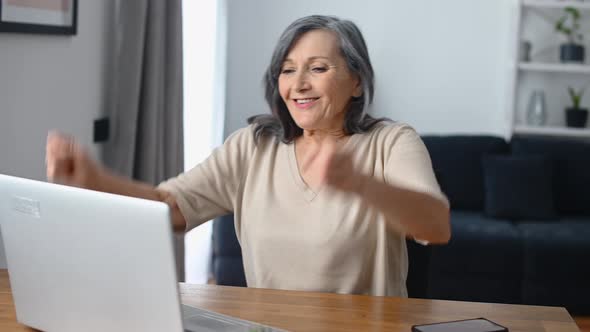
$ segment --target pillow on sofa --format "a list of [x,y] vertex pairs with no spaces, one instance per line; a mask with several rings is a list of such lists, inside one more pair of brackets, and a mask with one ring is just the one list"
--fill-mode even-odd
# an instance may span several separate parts
[[509,153],[509,146],[504,138],[492,136],[464,135],[438,136],[427,135],[422,137],[430,155],[434,171],[441,188],[448,198],[452,209],[479,211],[484,209],[485,193],[481,161],[483,156],[487,154],[498,154]]
[[590,206],[588,198],[590,197],[590,141],[568,138],[545,137],[516,136],[511,139],[512,155],[545,155],[551,157],[554,174],[553,178],[555,205],[557,212],[561,215],[586,216],[590,215]]
[[497,218],[520,219],[533,219],[538,220],[556,218],[553,196],[553,167],[551,159],[545,156],[528,155],[524,156],[505,156],[485,155],[482,159],[485,189],[485,207],[484,211],[487,216]]

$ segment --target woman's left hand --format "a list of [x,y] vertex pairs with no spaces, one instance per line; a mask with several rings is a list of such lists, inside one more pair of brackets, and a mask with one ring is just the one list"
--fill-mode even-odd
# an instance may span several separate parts
[[358,195],[370,205],[375,207],[385,215],[389,226],[393,231],[424,240],[431,243],[448,243],[450,236],[450,228],[448,206],[440,200],[428,194],[407,189],[380,181],[364,174],[355,166],[352,155],[342,152],[332,154],[326,163],[324,179],[326,185],[337,190]]
[[324,171],[325,173],[323,177],[326,185],[330,187],[341,191],[353,193],[361,193],[366,178],[354,164],[353,159],[351,154],[342,152],[338,152],[333,154],[328,160]]

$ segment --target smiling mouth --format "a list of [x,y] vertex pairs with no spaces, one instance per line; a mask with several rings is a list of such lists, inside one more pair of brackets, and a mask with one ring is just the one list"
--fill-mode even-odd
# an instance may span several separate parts
[[294,99],[294,102],[299,105],[307,105],[312,103],[318,100],[320,98],[308,98],[304,99]]

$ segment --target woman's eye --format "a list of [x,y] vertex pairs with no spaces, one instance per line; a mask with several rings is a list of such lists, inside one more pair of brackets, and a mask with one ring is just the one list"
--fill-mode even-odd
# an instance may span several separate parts
[[295,72],[295,70],[293,69],[288,68],[284,68],[283,70],[282,68],[280,73],[283,74],[291,74]]
[[323,73],[327,71],[327,68],[325,67],[314,67],[310,70],[314,73]]

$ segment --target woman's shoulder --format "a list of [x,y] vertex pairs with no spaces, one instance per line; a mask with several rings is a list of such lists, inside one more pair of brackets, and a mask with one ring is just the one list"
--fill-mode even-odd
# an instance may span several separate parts
[[253,150],[260,149],[270,145],[278,145],[270,143],[277,143],[277,139],[273,136],[269,135],[261,135],[256,139],[256,124],[251,124],[239,129],[230,134],[226,140],[224,144],[227,145],[238,145],[242,148],[245,148]]
[[246,140],[250,138],[254,139],[253,138],[254,127],[253,125],[249,125],[238,129],[234,131],[227,137],[226,142],[228,141],[237,140]]
[[223,147],[230,150],[253,151],[256,147],[254,140],[253,133],[253,129],[251,125],[244,127],[236,130],[227,137],[223,143]]
[[383,121],[374,125],[372,129],[367,133],[367,138],[374,140],[379,141],[390,144],[394,143],[400,139],[400,138],[419,137],[418,133],[416,131],[412,126],[406,123],[394,121]]

